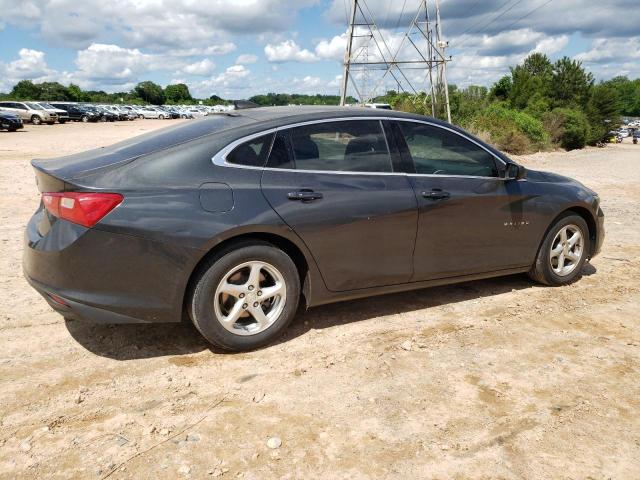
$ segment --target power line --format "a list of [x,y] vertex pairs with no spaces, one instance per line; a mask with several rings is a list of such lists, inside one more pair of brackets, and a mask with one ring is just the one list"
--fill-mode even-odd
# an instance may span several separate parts
[[[476,26],[481,23],[483,19],[481,19],[476,22],[475,22],[468,28],[459,35],[461,36],[465,34],[471,30]],[[509,3],[514,0],[508,0],[499,6],[497,9],[498,11],[502,9],[505,5],[509,4]],[[476,4],[474,4],[474,7],[479,3],[481,2],[476,2]]]
[[[487,23],[479,30],[474,33],[477,35],[485,31],[488,26],[489,26],[507,13],[514,8],[524,0],[518,0],[518,1],[505,10],[501,13],[492,19]],[[468,39],[456,46],[456,48],[460,48],[470,40]]]
[[549,0],[534,9],[533,9],[524,15],[515,20],[515,21],[506,27],[505,30],[507,30],[516,24],[521,20],[528,17],[529,16],[534,13],[538,10],[552,2],[554,0]]
[[402,17],[404,13],[404,8],[405,10],[407,0],[404,0],[401,10],[400,15],[396,23],[394,30],[397,30],[400,24]]

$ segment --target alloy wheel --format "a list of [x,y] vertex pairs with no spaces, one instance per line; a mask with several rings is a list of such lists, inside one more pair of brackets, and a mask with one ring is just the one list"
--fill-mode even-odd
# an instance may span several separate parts
[[225,329],[237,335],[254,335],[264,331],[276,321],[283,311],[286,300],[286,285],[284,277],[278,269],[268,263],[259,261],[250,261],[238,265],[224,275],[215,292],[214,307],[216,317]]
[[566,276],[572,273],[580,262],[584,253],[584,240],[582,232],[579,227],[573,224],[569,224],[561,228],[556,235],[551,245],[549,259],[553,272],[559,276]]

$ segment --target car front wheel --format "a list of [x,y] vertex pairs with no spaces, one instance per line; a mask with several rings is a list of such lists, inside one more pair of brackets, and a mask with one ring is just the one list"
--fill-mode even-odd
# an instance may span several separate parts
[[191,318],[195,326],[208,341],[220,348],[233,351],[245,351],[261,347],[271,342],[286,328],[293,318],[297,309],[300,292],[300,280],[295,264],[285,252],[267,243],[245,244],[214,257],[199,271],[193,284],[188,307]]
[[541,283],[554,286],[565,285],[571,283],[580,277],[590,249],[589,229],[585,221],[581,216],[571,213],[567,213],[559,218],[547,233],[541,245],[534,264],[529,273],[531,278]]
[[42,123],[42,119],[37,115],[33,115],[31,118],[31,120],[32,124],[36,125],[40,125]]

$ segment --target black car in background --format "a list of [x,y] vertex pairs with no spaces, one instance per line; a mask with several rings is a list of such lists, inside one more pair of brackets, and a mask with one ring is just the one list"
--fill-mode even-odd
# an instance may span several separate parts
[[20,116],[9,112],[0,110],[0,130],[6,130],[12,132],[24,128],[24,126]]
[[94,112],[100,116],[100,121],[105,122],[113,122],[119,120],[119,116],[113,112],[103,107],[99,106],[84,106],[89,110]]
[[427,117],[380,109],[327,107],[270,107],[234,111],[136,137],[112,146],[57,159],[32,161],[43,200],[27,226],[23,263],[26,278],[51,306],[66,317],[109,323],[132,322],[179,322],[186,312],[202,335],[215,345],[228,350],[248,350],[272,342],[294,318],[300,299],[308,306],[451,283],[526,272],[537,281],[549,285],[565,285],[580,277],[584,263],[599,252],[604,238],[604,218],[598,195],[577,181],[556,174],[525,169],[500,152],[457,127]]
[[102,115],[84,106],[77,104],[73,104],[53,102],[49,102],[49,104],[56,108],[59,108],[66,111],[69,115],[69,119],[74,121],[91,122],[95,122],[100,121]]

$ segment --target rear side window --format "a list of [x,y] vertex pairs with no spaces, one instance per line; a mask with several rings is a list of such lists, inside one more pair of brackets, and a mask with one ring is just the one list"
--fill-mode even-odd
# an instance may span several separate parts
[[291,129],[290,136],[296,170],[335,171],[364,172],[392,172],[392,167],[389,152],[380,122],[375,120],[354,120],[312,124]]
[[477,176],[498,177],[498,172],[494,156],[476,144],[458,134],[442,128],[413,122],[398,122],[415,166],[416,173],[420,174]]
[[248,166],[260,167],[264,166],[266,160],[273,136],[273,134],[268,134],[250,140],[239,145],[226,156],[226,161],[233,164]]

